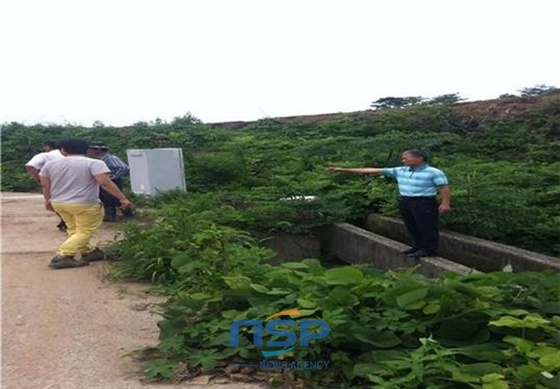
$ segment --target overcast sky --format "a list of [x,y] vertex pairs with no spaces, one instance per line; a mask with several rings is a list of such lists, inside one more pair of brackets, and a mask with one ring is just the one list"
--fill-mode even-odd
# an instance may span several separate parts
[[188,112],[205,122],[252,120],[268,117],[366,110],[372,101],[389,96],[416,96],[433,97],[448,93],[457,93],[470,100],[488,99],[538,84],[560,86],[560,7],[555,0],[287,0],[280,1],[250,0],[0,0],[0,122],[79,124],[90,125],[97,119],[107,125],[122,126],[158,118],[169,121]]

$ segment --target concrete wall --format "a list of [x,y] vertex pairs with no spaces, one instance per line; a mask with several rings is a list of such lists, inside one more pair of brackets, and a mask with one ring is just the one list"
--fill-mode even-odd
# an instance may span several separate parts
[[[485,272],[502,270],[507,265],[511,265],[514,271],[540,271],[548,269],[560,272],[560,259],[511,246],[453,232],[444,232],[440,234],[439,250],[438,254],[457,263]],[[402,220],[373,214],[366,219],[365,227],[367,230],[410,245],[410,239]]]
[[399,252],[409,247],[408,246],[388,238],[346,223],[341,223],[327,227],[321,237],[321,247],[324,252],[350,263],[359,264],[367,264],[380,269],[393,269],[417,267],[419,272],[430,277],[436,277],[445,271],[451,271],[465,275],[471,273],[472,269],[439,257],[433,257],[417,259],[406,257]]
[[279,263],[289,261],[300,261],[309,258],[320,258],[321,254],[320,241],[319,237],[314,234],[298,235],[279,232],[273,234],[262,241],[263,246],[276,252],[276,256],[269,262],[274,263]]

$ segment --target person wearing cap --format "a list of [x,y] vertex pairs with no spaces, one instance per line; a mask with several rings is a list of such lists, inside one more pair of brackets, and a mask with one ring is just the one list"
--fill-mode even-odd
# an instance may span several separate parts
[[[412,257],[422,257],[433,256],[437,254],[439,235],[439,215],[450,211],[450,191],[447,176],[440,170],[428,165],[428,157],[426,153],[420,150],[409,150],[402,153],[401,160],[404,166],[389,168],[352,168],[330,167],[326,170],[333,172],[343,172],[357,174],[365,174],[382,175],[396,179],[400,195],[399,206],[400,214],[413,242],[413,247],[400,253]],[[436,195],[438,190],[442,201],[438,204]]]
[[[129,168],[127,164],[122,161],[119,157],[108,152],[108,148],[102,141],[95,141],[89,143],[89,151],[92,156],[103,161],[110,170],[110,178],[121,191],[123,187],[123,178],[129,174]],[[104,221],[111,222],[116,220],[119,203],[118,199],[102,188],[101,187],[99,196],[105,210]],[[133,212],[131,208],[126,208],[122,210],[124,217],[133,217]]]
[[[25,165],[26,170],[28,173],[39,186],[41,186],[41,183],[39,173],[40,171],[48,162],[64,158],[64,156],[58,148],[55,140],[45,140],[43,143],[43,152],[37,154],[32,157]],[[67,227],[63,219],[58,214],[60,221],[56,227],[62,232],[66,232]]]

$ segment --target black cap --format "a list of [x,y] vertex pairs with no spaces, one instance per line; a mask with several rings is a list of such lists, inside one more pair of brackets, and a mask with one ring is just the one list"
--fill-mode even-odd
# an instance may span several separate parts
[[108,147],[103,143],[105,142],[97,141],[93,141],[89,143],[89,148],[91,149],[95,149],[108,150]]

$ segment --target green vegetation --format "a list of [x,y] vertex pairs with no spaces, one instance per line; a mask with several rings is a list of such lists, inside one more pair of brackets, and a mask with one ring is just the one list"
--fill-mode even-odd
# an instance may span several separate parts
[[[115,153],[124,156],[126,148],[181,147],[184,152],[189,193],[170,192],[151,199],[135,198],[135,202],[153,211],[150,219],[124,225],[124,238],[113,246],[117,259],[112,276],[153,282],[169,295],[160,324],[160,358],[145,370],[150,378],[188,377],[204,372],[225,372],[229,364],[262,360],[248,327],[241,333],[241,347],[229,347],[229,325],[236,319],[264,319],[274,312],[298,308],[302,317],[324,320],[332,327],[329,336],[283,355],[284,360],[329,360],[330,369],[322,371],[269,372],[282,382],[320,388],[560,388],[560,274],[503,272],[462,277],[450,273],[432,281],[412,272],[382,272],[360,267],[328,267],[315,259],[272,265],[269,260],[274,254],[259,245],[259,240],[274,231],[306,233],[338,220],[358,223],[368,211],[396,215],[396,185],[383,178],[326,173],[326,166],[398,166],[402,150],[419,147],[432,153],[432,164],[443,169],[451,179],[453,212],[442,219],[445,228],[558,256],[560,252],[560,160],[560,94],[548,93],[538,97],[517,98],[512,104],[532,103],[517,114],[468,114],[445,101],[419,105],[409,109],[389,109],[344,116],[321,122],[264,119],[237,130],[204,124],[189,115],[170,122],[138,123],[126,129],[109,128],[99,123],[91,129],[74,126],[25,126],[14,123],[2,126],[2,190],[37,190],[22,166],[38,149],[44,139],[71,136],[105,141]],[[306,201],[297,196],[318,196],[316,201]]]
[[[328,174],[324,168],[331,165],[356,166],[394,166],[400,164],[400,153],[407,148],[424,148],[433,155],[432,164],[443,169],[451,180],[453,212],[441,219],[444,228],[556,256],[560,255],[560,174],[560,94],[546,93],[517,115],[488,116],[487,109],[480,110],[479,116],[461,115],[455,106],[447,104],[423,105],[410,109],[401,109],[342,116],[336,119],[314,123],[302,121],[285,122],[265,118],[238,131],[207,125],[188,115],[170,122],[138,123],[126,129],[108,128],[99,123],[91,129],[74,126],[25,126],[15,123],[2,125],[2,191],[38,190],[26,175],[22,165],[40,148],[43,139],[73,136],[89,140],[102,139],[119,155],[124,156],[126,148],[182,147],[184,154],[190,193],[209,195],[208,206],[227,212],[233,227],[264,231],[273,228],[299,232],[339,220],[357,220],[368,212],[396,215],[396,185],[383,178]],[[320,200],[314,203],[296,202],[279,203],[277,199],[304,195],[318,196]],[[512,106],[523,104],[523,98],[516,98]]]
[[311,343],[309,347],[298,347],[280,357],[282,361],[330,360],[329,370],[301,370],[292,375],[275,370],[267,373],[276,376],[276,381],[317,388],[557,388],[560,369],[560,274],[536,273],[501,273],[479,274],[464,277],[449,273],[433,281],[412,272],[386,272],[351,266],[327,268],[315,259],[272,265],[266,262],[274,253],[260,247],[252,236],[218,222],[228,214],[209,210],[203,196],[185,196],[159,208],[159,216],[153,228],[142,228],[135,224],[127,224],[124,238],[113,247],[120,259],[114,275],[146,280],[162,286],[170,297],[163,307],[163,319],[160,323],[160,358],[148,367],[145,374],[154,379],[170,378],[179,375],[184,378],[207,372],[227,372],[230,363],[259,363],[263,358],[252,342],[253,333],[250,328],[242,328],[239,347],[229,346],[229,326],[236,320],[262,320],[271,313],[298,307],[302,318],[320,319],[329,323],[331,331],[328,337]]

